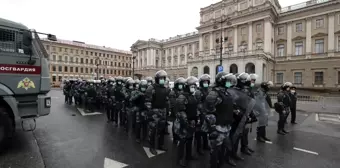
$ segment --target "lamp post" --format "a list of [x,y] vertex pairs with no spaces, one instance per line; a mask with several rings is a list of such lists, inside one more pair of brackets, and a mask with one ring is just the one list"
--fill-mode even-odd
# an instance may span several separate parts
[[[222,35],[223,29],[223,23],[227,22],[227,25],[231,25],[231,21],[230,23],[228,16],[227,18],[223,20],[223,16],[225,15],[221,16],[221,20],[216,23],[220,23],[220,37],[216,39],[216,43],[220,45],[220,66],[222,66],[223,57],[222,59],[223,53],[222,54],[223,49],[223,43],[228,41],[228,37],[224,37],[224,39]],[[218,26],[216,25],[215,24],[214,29],[218,29]]]
[[100,60],[98,56],[95,60],[96,64],[96,68],[97,80],[99,79],[99,64],[100,66],[99,60]]

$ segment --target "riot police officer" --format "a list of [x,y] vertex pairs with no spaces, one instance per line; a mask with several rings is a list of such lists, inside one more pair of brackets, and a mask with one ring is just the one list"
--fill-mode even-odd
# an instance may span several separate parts
[[[252,111],[249,115],[248,119],[246,122],[241,138],[241,152],[247,155],[252,155],[250,154],[254,152],[254,150],[249,147],[248,144],[248,135],[251,129],[253,123],[257,121],[257,119],[254,113],[254,111]],[[256,98],[254,96],[254,89],[256,80],[258,76],[255,74],[250,74],[249,77],[249,79],[247,80],[245,85],[240,85],[242,90],[252,98]]]
[[[145,105],[146,105],[148,109],[149,129],[148,133],[149,135],[150,151],[153,155],[157,155],[156,147],[155,145],[156,137],[158,137],[158,148],[162,150],[166,150],[166,148],[164,148],[164,131],[166,124],[166,107],[168,104],[168,91],[166,87],[164,85],[166,81],[167,73],[163,70],[161,70],[155,73],[155,84],[150,85],[147,90],[146,93],[146,100]],[[158,135],[155,134],[157,133]]]
[[218,168],[223,165],[223,161],[225,154],[225,148],[223,145],[227,146],[231,146],[228,138],[232,121],[233,121],[233,102],[231,97],[227,91],[227,88],[230,87],[230,83],[227,82],[228,77],[226,72],[219,72],[215,78],[215,85],[206,97],[205,102],[203,107],[207,114],[206,113],[205,119],[203,123],[202,130],[206,130],[210,133],[209,136],[211,148],[210,159],[210,164],[211,168]]
[[[124,103],[125,97],[123,89],[124,89],[123,84],[123,77],[119,76],[116,79],[116,84],[114,88],[114,95],[116,102],[114,103],[116,103],[115,107],[116,107],[114,111],[114,120],[118,126],[118,120],[120,121],[119,122],[119,123],[122,127],[124,123],[123,116],[122,112],[124,107]],[[119,114],[119,120],[118,116]]]
[[153,78],[149,76],[144,79],[147,81],[148,85],[149,86],[153,84]]
[[[170,105],[170,110],[171,114],[170,114],[173,119],[174,119],[177,113],[176,102],[176,100],[178,97],[183,91],[185,86],[186,80],[182,76],[174,81],[174,88],[170,91],[169,95]],[[176,144],[177,144],[178,137],[174,131],[174,123],[172,128],[173,138],[173,143]]]
[[88,81],[89,85],[87,88],[86,93],[86,109],[90,111],[93,111],[94,109],[94,105],[97,94],[96,89],[94,85],[94,80],[90,80]]
[[204,154],[202,150],[202,142],[204,151],[209,149],[208,142],[208,134],[201,129],[203,122],[204,121],[206,112],[204,111],[203,104],[205,101],[206,97],[211,89],[209,87],[211,78],[209,74],[204,74],[200,77],[199,82],[199,87],[197,91],[195,93],[196,96],[199,101],[198,109],[199,113],[197,125],[197,129],[195,134],[195,138],[197,143],[196,149],[199,154],[202,155]]
[[136,108],[135,112],[136,130],[136,142],[139,143],[141,142],[141,134],[143,134],[143,140],[146,138],[147,134],[147,118],[146,114],[147,108],[145,105],[145,93],[148,86],[146,80],[141,80],[137,89],[131,94],[131,98],[130,99],[133,104]]
[[139,90],[139,86],[141,81],[138,79],[133,80],[135,81],[134,88],[137,90]]
[[[178,111],[176,115],[176,119],[174,124],[175,130],[176,135],[179,140],[178,157],[178,163],[182,166],[187,166],[187,161],[194,159],[192,155],[192,147],[193,137],[196,129],[196,125],[197,113],[199,101],[196,99],[195,94],[197,87],[196,83],[199,80],[195,77],[191,76],[187,78],[185,87],[184,92],[181,93],[176,100],[176,104],[178,107]],[[184,152],[187,154],[184,160]]]
[[288,133],[289,132],[285,130],[285,123],[288,116],[290,112],[291,101],[289,96],[290,88],[292,85],[292,83],[290,82],[285,82],[281,87],[281,89],[277,95],[277,103],[275,103],[275,109],[277,113],[279,113],[278,129],[277,132],[279,134],[284,135]]
[[126,132],[128,133],[130,129],[133,125],[133,112],[134,114],[133,104],[130,99],[131,97],[132,92],[134,91],[134,87],[135,83],[133,79],[128,79],[126,82],[125,86],[126,88],[124,92],[125,102],[125,110],[123,114],[124,123]]
[[115,101],[114,94],[114,78],[109,78],[108,80],[107,95],[108,103],[106,111],[107,109],[107,116],[108,122],[113,122],[114,120],[114,105]]

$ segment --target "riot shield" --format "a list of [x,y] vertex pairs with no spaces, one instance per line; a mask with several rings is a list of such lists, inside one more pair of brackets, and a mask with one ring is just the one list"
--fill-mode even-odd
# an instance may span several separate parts
[[247,120],[249,115],[253,109],[256,103],[254,99],[248,96],[247,94],[240,90],[233,88],[231,88],[227,90],[228,92],[231,96],[235,105],[239,107],[243,111],[244,111],[243,115],[235,131],[235,132],[231,138],[232,138],[232,143],[236,143],[238,136],[242,133]]
[[259,90],[255,95],[255,99],[256,103],[253,110],[255,112],[256,116],[258,119],[258,126],[266,126],[268,123],[268,115],[270,111],[271,111],[266,99],[266,95],[263,91]]

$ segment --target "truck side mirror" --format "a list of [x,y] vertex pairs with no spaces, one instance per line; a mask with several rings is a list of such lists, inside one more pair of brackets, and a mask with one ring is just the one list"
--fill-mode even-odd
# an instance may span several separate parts
[[27,47],[31,47],[32,43],[32,35],[30,31],[24,31],[23,34],[23,45]]

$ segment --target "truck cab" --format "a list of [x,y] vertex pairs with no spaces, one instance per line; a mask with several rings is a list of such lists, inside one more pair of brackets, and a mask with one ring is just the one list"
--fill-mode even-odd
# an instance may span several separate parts
[[[42,44],[36,31],[28,29],[27,27],[22,24],[0,18],[0,145],[9,138],[11,138],[16,127],[21,126],[25,130],[31,130],[35,129],[35,119],[41,116],[45,116],[50,113],[51,103],[51,97],[47,95],[51,88],[50,84],[49,69],[48,55]],[[34,121],[34,126],[31,124],[30,128],[24,128],[25,122],[31,122]],[[51,39],[55,39],[55,36],[49,35]]]

